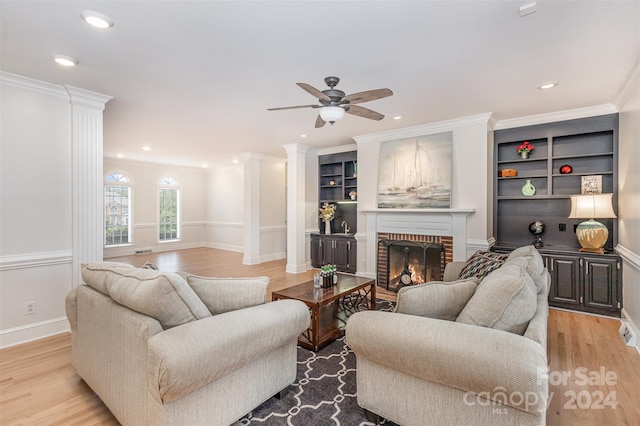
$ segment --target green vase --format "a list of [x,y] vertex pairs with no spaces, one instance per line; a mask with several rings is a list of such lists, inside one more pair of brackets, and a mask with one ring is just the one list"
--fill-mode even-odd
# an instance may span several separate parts
[[526,196],[532,196],[535,194],[536,190],[535,186],[532,184],[530,179],[527,179],[527,180],[525,184],[522,188],[522,194]]

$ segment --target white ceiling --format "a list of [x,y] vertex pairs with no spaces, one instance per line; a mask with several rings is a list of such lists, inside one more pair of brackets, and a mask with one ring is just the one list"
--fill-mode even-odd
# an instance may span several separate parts
[[[246,151],[285,157],[284,144],[299,143],[321,148],[350,144],[353,136],[490,112],[499,120],[612,103],[627,79],[640,54],[640,1],[537,1],[537,12],[520,18],[518,8],[532,0],[512,1],[45,1],[3,0],[1,6],[1,68],[5,71],[58,84],[65,84],[113,96],[105,111],[104,152],[105,156],[199,167],[226,165]],[[349,115],[335,125],[314,129],[318,109],[301,109],[269,112],[266,108],[316,103],[313,97],[294,84],[302,81],[322,90],[327,89],[322,79],[332,74],[342,79],[337,88],[349,93],[388,87],[395,96],[362,104],[387,116],[380,122]],[[109,16],[116,24],[109,30],[95,30],[79,18],[83,10],[94,10]],[[80,62],[74,69],[62,68],[51,61],[54,54],[70,55]],[[552,80],[560,85],[551,91],[538,91],[537,86]],[[148,152],[142,151],[143,144],[153,148]]]

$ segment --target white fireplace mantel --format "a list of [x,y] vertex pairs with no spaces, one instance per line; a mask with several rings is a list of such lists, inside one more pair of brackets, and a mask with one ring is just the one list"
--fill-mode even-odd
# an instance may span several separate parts
[[367,256],[367,275],[375,275],[377,258],[377,233],[392,233],[443,236],[453,236],[453,251],[452,255],[454,261],[466,261],[467,227],[467,216],[475,212],[475,208],[425,209],[386,209],[376,208],[366,209],[358,210],[365,214],[367,226],[366,250]]

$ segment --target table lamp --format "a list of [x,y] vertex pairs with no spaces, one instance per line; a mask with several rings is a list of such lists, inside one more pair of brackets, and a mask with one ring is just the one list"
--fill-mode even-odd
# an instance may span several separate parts
[[593,194],[571,195],[571,211],[568,218],[573,219],[589,219],[577,225],[576,232],[577,238],[582,248],[578,251],[604,254],[604,246],[608,238],[609,233],[607,227],[593,219],[612,218],[617,217],[613,209],[612,198],[613,194]]

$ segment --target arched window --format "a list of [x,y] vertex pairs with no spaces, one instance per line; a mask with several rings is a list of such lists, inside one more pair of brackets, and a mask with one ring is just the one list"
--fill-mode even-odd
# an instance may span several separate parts
[[160,180],[159,185],[159,237],[159,241],[165,241],[178,240],[180,237],[180,187],[176,179],[169,177],[165,177]]
[[130,244],[132,235],[130,223],[130,218],[132,202],[132,180],[120,172],[113,172],[105,176],[104,187],[104,244],[106,247],[126,244]]

